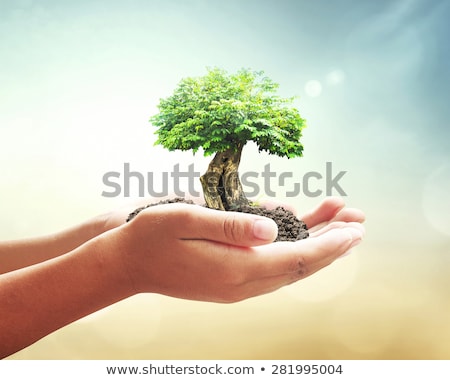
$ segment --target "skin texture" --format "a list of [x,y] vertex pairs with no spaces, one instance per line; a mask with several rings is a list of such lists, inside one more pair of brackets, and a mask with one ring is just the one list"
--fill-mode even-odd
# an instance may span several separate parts
[[272,242],[276,236],[276,225],[272,220],[254,215],[214,210],[186,204],[171,204],[148,208],[140,213],[130,223],[124,223],[126,217],[137,205],[131,206],[100,216],[67,230],[45,237],[0,243],[0,308],[2,312],[0,322],[0,357],[5,357],[33,343],[54,331],[80,318],[123,299],[142,292],[156,293],[186,299],[214,302],[229,303],[264,294],[307,277],[331,263],[362,241],[364,214],[357,209],[345,208],[341,198],[326,198],[316,209],[302,216],[311,231],[310,238],[296,242]]

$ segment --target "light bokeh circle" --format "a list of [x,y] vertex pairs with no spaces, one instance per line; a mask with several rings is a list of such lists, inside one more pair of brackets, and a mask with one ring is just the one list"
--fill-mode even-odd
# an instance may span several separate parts
[[306,82],[304,89],[306,94],[310,97],[317,97],[321,95],[322,91],[322,84],[317,80],[308,80],[310,81]]
[[333,334],[342,345],[351,351],[363,354],[372,354],[376,352],[382,352],[387,349],[394,338],[398,324],[392,320],[389,310],[395,309],[398,299],[391,295],[386,290],[386,293],[379,291],[375,297],[358,297],[356,303],[354,298],[350,298],[346,301],[336,306],[333,311]]
[[337,69],[330,71],[327,75],[326,80],[329,85],[338,85],[344,82],[345,78],[345,74],[342,70],[338,69]]

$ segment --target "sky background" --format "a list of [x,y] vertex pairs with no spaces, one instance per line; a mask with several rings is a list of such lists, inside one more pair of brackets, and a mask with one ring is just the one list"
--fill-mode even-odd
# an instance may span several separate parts
[[[308,123],[303,135],[304,157],[289,160],[258,153],[252,143],[244,148],[241,171],[262,172],[267,163],[278,173],[292,171],[294,183],[310,170],[325,174],[326,162],[332,162],[334,172],[347,171],[339,183],[346,193],[346,203],[367,213],[367,237],[354,253],[312,277],[272,294],[232,305],[217,305],[177,300],[154,295],[139,295],[64,328],[17,354],[13,358],[60,358],[265,359],[450,358],[450,241],[449,68],[450,2],[444,1],[406,0],[390,1],[205,1],[157,1],[153,0],[103,1],[0,0],[0,148],[1,198],[0,238],[4,240],[46,234],[67,227],[130,201],[124,197],[108,198],[101,195],[108,189],[101,179],[107,171],[123,172],[124,162],[141,173],[171,171],[178,162],[185,170],[191,162],[200,173],[206,169],[209,159],[190,152],[169,152],[154,146],[155,132],[148,120],[157,110],[159,99],[170,95],[182,77],[204,75],[207,67],[220,67],[231,72],[243,67],[263,71],[277,83],[281,96],[298,96],[295,105]],[[277,198],[295,205],[300,213],[311,208],[326,196],[286,198],[286,188],[274,186]],[[317,187],[325,190],[324,182],[317,181]]]

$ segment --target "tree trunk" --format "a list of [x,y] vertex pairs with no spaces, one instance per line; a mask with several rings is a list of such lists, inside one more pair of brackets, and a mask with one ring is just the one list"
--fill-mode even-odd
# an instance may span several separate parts
[[239,144],[238,145],[223,152],[218,152],[211,161],[206,172],[200,179],[203,189],[205,201],[208,207],[220,210],[231,210],[239,206],[248,204],[248,201],[244,194],[238,173],[238,168],[243,147],[243,145]]

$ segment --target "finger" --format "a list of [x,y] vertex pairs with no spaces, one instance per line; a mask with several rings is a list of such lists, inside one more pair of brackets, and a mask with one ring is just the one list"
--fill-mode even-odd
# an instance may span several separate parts
[[237,212],[214,210],[196,205],[174,204],[158,206],[158,208],[159,218],[172,218],[166,222],[173,227],[173,232],[178,239],[189,240],[205,240],[245,247],[260,245],[273,242],[276,238],[278,231],[277,225],[272,219],[261,216]]
[[361,223],[357,222],[350,222],[334,221],[336,222],[331,222],[325,225],[321,228],[315,231],[311,232],[310,233],[310,237],[316,237],[331,230],[335,228],[343,228],[350,227],[355,228],[360,230],[363,237],[365,234],[365,229],[363,225]]
[[360,242],[362,238],[362,233],[359,229],[351,227],[334,228],[316,237],[313,237],[295,242],[279,242],[254,248],[255,255],[250,254],[245,256],[245,260],[248,267],[248,272],[253,279],[276,276],[285,274],[288,278],[303,278],[328,265],[351,248]]
[[313,210],[303,215],[301,218],[306,224],[309,230],[315,226],[328,221],[335,217],[338,213],[345,205],[343,199],[338,197],[327,197]]
[[364,213],[360,210],[352,208],[343,208],[330,220],[317,224],[313,227],[309,229],[310,234],[314,234],[315,232],[322,231],[324,227],[325,227],[331,223],[340,222],[355,222],[362,223],[365,221],[365,217]]
[[[296,246],[306,244],[286,243],[279,243],[253,248],[249,251],[236,252],[236,248],[229,250],[227,262],[236,260],[233,266],[242,272],[234,277],[240,279],[240,283],[235,283],[236,287],[233,295],[228,300],[234,302],[274,291],[282,287],[293,283],[311,275],[330,264],[360,241],[359,231],[347,227],[347,231],[339,230],[330,231],[326,237],[308,239],[311,241],[316,240],[312,247],[302,247],[300,252]],[[241,256],[237,261],[236,256]]]
[[361,210],[354,208],[350,208],[346,207],[342,209],[333,217],[332,221],[353,222],[363,223],[365,220],[365,215]]
[[235,302],[270,292],[309,276],[330,264],[356,244],[361,237],[359,230],[349,227],[340,229],[334,229],[316,238],[312,238],[293,243],[289,242],[274,243],[257,247],[239,247],[206,240],[188,240],[183,243],[194,247],[215,263],[221,262],[218,268],[223,268],[222,274],[220,270],[216,273],[218,283],[222,282],[229,285],[223,295],[223,302]]
[[272,219],[260,216],[249,214],[236,212],[209,210],[208,208],[204,218],[201,218],[201,228],[203,232],[202,238],[228,244],[240,246],[253,246],[265,244],[272,242],[276,239],[278,232],[278,228],[276,224]]

